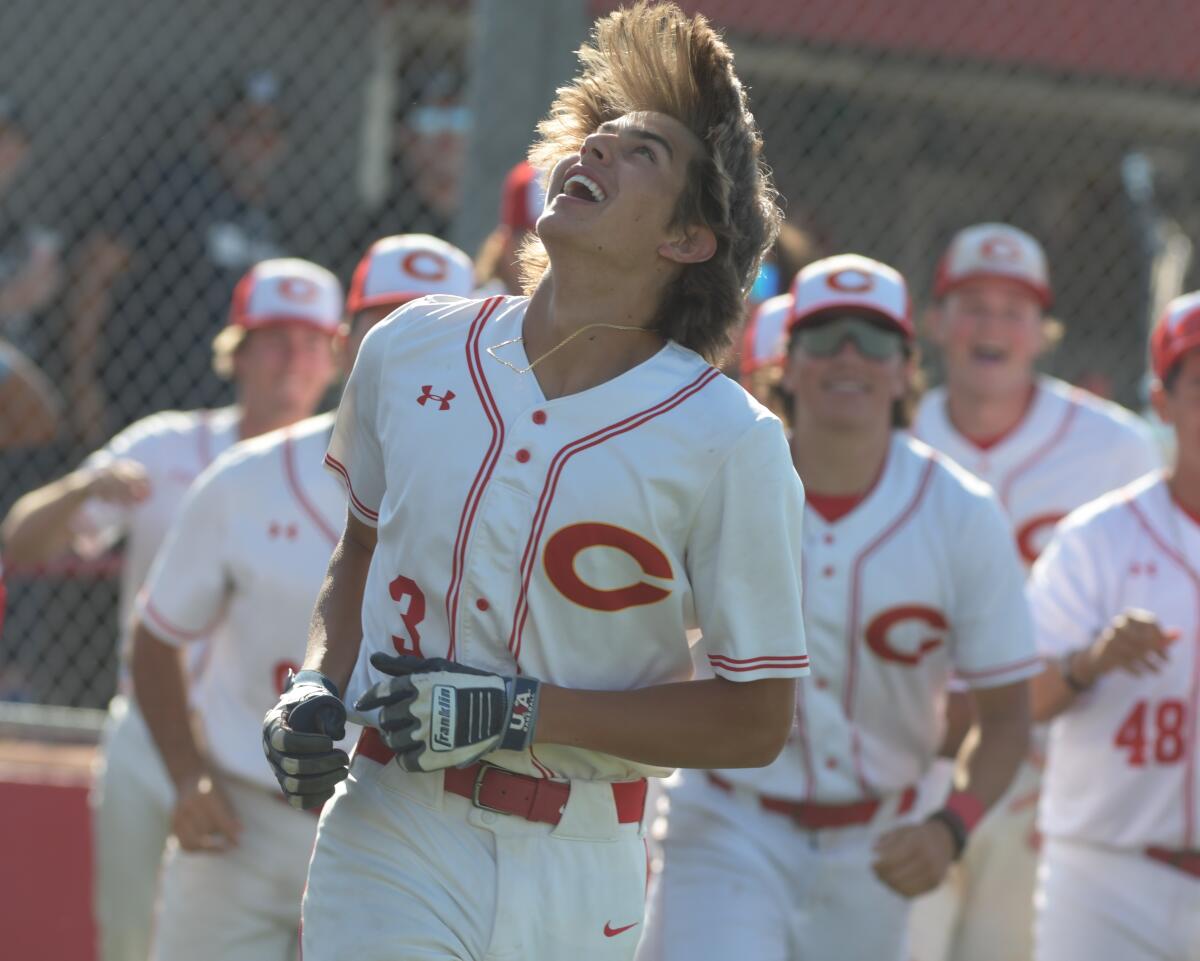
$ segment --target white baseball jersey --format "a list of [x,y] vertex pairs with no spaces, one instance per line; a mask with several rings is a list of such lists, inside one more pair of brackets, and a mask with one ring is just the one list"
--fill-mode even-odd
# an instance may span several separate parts
[[935,757],[942,735],[941,698],[951,671],[974,687],[985,688],[1019,681],[1039,672],[1023,588],[1024,572],[1013,547],[1008,522],[985,485],[907,434],[895,433],[882,475],[865,499],[849,513],[831,524],[809,505],[804,516],[803,558],[805,631],[814,665],[814,679],[800,686],[795,729],[781,756],[767,768],[722,771],[725,778],[766,795],[827,803],[841,803],[900,791],[919,782]]
[[311,614],[345,515],[345,498],[338,484],[322,468],[322,457],[332,426],[332,415],[322,415],[238,445],[216,461],[190,491],[152,569],[138,603],[138,617],[155,636],[172,645],[184,645],[206,636],[210,647],[207,667],[191,689],[213,758],[221,769],[274,791],[277,784],[261,750],[261,718],[277,700],[290,669],[297,669],[302,661]]
[[[807,674],[800,596],[799,553],[803,495],[779,420],[694,353],[672,342],[631,371],[583,392],[547,401],[534,374],[516,372],[529,364],[519,339],[528,298],[502,297],[473,302],[439,295],[403,308],[367,335],[346,389],[326,462],[347,483],[353,515],[380,530],[363,598],[363,645],[346,694],[349,703],[383,676],[367,663],[372,651],[414,650],[507,675],[518,671],[551,683],[577,688],[619,690],[689,679],[693,673],[685,631],[701,627],[716,674],[738,681]],[[494,753],[488,759],[529,775],[593,779],[626,779],[666,773],[664,769],[563,746],[541,745],[529,753]]]
[[1200,696],[1200,525],[1174,503],[1164,480],[1156,474],[1090,504],[1069,517],[1033,569],[1029,594],[1039,648],[1045,657],[1059,657],[1090,644],[1116,615],[1132,607],[1152,612],[1164,628],[1181,630],[1181,637],[1169,647],[1170,660],[1161,672],[1136,677],[1117,670],[1107,675],[1050,724],[1049,763],[1044,777],[1040,826],[1050,836],[1128,848],[1156,845],[1176,849],[1197,849],[1200,814],[1197,779],[1200,745],[1195,732]]
[[1055,525],[1070,511],[1159,467],[1159,453],[1147,426],[1124,408],[1048,376],[1037,379],[1035,396],[1025,416],[1012,431],[984,450],[959,432],[949,420],[946,387],[934,388],[923,397],[912,433],[989,483],[1011,519],[1020,552],[1026,564],[1032,564],[1051,536]]
[[130,425],[84,461],[83,468],[102,468],[118,460],[134,460],[146,470],[150,488],[149,499],[135,505],[120,505],[91,498],[72,519],[75,549],[86,556],[97,555],[124,537],[125,541],[118,605],[120,631],[121,687],[129,692],[127,660],[131,650],[132,615],[137,594],[192,482],[210,465],[215,458],[237,441],[240,412],[235,406],[218,410],[166,411],[151,415]]

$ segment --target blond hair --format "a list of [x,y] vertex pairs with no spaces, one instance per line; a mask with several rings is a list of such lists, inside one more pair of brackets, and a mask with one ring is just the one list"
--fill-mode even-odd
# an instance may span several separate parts
[[[744,296],[756,277],[765,251],[777,236],[781,215],[769,173],[761,158],[762,139],[733,66],[732,52],[703,16],[686,16],[674,3],[639,3],[597,20],[590,39],[577,52],[583,69],[573,82],[559,89],[547,117],[537,126],[539,137],[528,157],[534,167],[549,169],[566,156],[579,151],[586,137],[604,123],[635,111],[659,112],[680,121],[699,139],[704,149],[691,161],[686,182],[673,213],[671,227],[702,225],[712,230],[717,241],[714,256],[705,262],[687,265],[669,286],[657,311],[651,328],[712,360],[729,343],[730,331],[741,317]],[[519,254],[525,290],[533,291],[549,263],[540,241],[532,234]]]

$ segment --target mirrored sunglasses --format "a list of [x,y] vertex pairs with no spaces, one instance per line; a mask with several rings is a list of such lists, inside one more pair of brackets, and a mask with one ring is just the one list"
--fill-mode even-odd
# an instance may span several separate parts
[[860,317],[842,317],[811,327],[802,327],[796,334],[798,343],[807,354],[814,357],[827,358],[835,356],[847,340],[852,341],[857,351],[866,358],[877,361],[884,361],[901,354],[904,344],[903,336],[897,331],[888,329]]

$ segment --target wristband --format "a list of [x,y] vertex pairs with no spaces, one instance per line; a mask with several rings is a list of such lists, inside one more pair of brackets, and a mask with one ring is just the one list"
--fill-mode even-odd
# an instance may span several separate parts
[[1086,684],[1078,679],[1072,672],[1072,660],[1079,651],[1074,651],[1065,655],[1059,662],[1059,671],[1064,682],[1070,690],[1076,694],[1082,694],[1089,690],[1094,682]]
[[931,815],[928,820],[937,821],[945,825],[950,832],[955,846],[954,859],[958,860],[965,849],[969,836],[986,812],[986,807],[976,796],[967,791],[955,791],[950,794],[942,808]]
[[933,812],[926,821],[942,823],[951,834],[954,847],[953,860],[959,860],[966,846],[968,833],[958,816],[948,810],[943,809]]
[[498,748],[504,750],[524,751],[532,743],[536,726],[539,702],[540,682],[535,679],[521,676],[509,679],[511,703],[511,710],[506,730],[503,732]]
[[336,684],[320,671],[308,669],[297,672],[290,672],[284,690],[288,691],[297,683],[315,684],[324,688],[336,698],[341,698]]

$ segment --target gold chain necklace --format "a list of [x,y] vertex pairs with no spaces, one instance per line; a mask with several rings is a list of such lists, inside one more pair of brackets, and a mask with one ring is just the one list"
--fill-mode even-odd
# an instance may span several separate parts
[[519,368],[513,364],[497,355],[496,351],[501,348],[512,344],[525,342],[523,337],[518,337],[506,340],[486,348],[487,353],[500,363],[519,374],[525,374],[531,372],[535,366],[539,364],[579,335],[590,329],[599,327],[617,330],[632,331],[647,331],[647,328],[633,325],[622,325],[602,322],[598,322],[583,326],[566,337],[556,345],[531,362],[525,368]]

